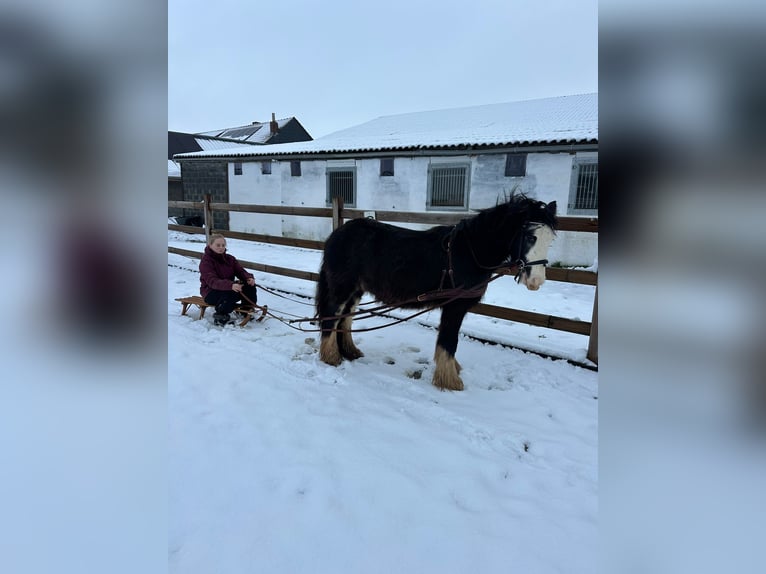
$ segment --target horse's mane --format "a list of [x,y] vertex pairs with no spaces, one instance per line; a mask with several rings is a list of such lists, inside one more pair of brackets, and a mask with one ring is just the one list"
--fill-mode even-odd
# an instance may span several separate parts
[[505,226],[509,219],[513,220],[518,226],[528,222],[535,222],[544,224],[555,231],[558,222],[555,212],[550,211],[546,203],[533,199],[522,193],[513,192],[504,196],[502,201],[498,200],[494,207],[478,210],[477,214],[466,221],[466,225],[480,225],[490,230],[495,230]]

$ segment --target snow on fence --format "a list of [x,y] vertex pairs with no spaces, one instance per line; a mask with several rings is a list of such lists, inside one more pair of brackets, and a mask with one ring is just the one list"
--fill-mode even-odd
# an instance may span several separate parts
[[[168,208],[202,209],[204,216],[206,239],[213,232],[220,233],[229,238],[265,243],[321,250],[325,247],[323,241],[273,236],[224,230],[211,229],[214,210],[268,214],[332,218],[332,229],[337,229],[347,219],[366,217],[366,210],[344,208],[341,197],[334,198],[332,207],[321,208],[240,204],[214,203],[208,193],[202,202],[182,201],[168,201]],[[591,322],[582,321],[482,303],[476,305],[469,311],[476,314],[589,336],[587,358],[597,364],[598,360],[597,273],[573,269],[548,267],[545,272],[548,280],[596,286],[592,318]],[[389,211],[374,211],[376,220],[397,223],[420,223],[434,225],[452,225],[464,218],[466,214],[456,213],[432,213]],[[313,281],[318,281],[318,273],[309,272],[248,261],[240,260],[243,266],[259,271]],[[598,219],[589,217],[564,217],[559,217],[558,230],[588,233],[598,233]],[[199,227],[168,224],[168,229],[182,232],[200,233]],[[200,253],[168,246],[168,252],[201,259]]]

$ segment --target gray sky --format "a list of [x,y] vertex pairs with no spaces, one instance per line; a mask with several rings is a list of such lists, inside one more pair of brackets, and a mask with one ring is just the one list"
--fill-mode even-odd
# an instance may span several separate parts
[[597,0],[444,0],[438,1],[392,0],[382,3],[353,0],[168,0],[168,130],[198,132],[269,120],[272,112],[281,117],[295,116],[314,138],[385,115],[598,91],[597,26]]

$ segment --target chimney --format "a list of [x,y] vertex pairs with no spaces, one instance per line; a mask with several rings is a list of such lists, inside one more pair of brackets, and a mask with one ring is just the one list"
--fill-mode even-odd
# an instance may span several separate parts
[[276,135],[278,132],[278,124],[275,118],[275,113],[272,113],[272,118],[270,124],[270,132],[272,136]]

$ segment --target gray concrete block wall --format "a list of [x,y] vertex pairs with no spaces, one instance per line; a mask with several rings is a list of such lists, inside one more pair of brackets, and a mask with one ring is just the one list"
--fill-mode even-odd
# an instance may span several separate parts
[[[203,201],[205,194],[211,194],[212,202],[229,203],[228,176],[228,162],[196,161],[182,161],[181,168],[185,201]],[[213,229],[229,230],[229,216],[227,212],[214,211]],[[204,215],[202,210],[196,211],[186,210],[186,215]]]

